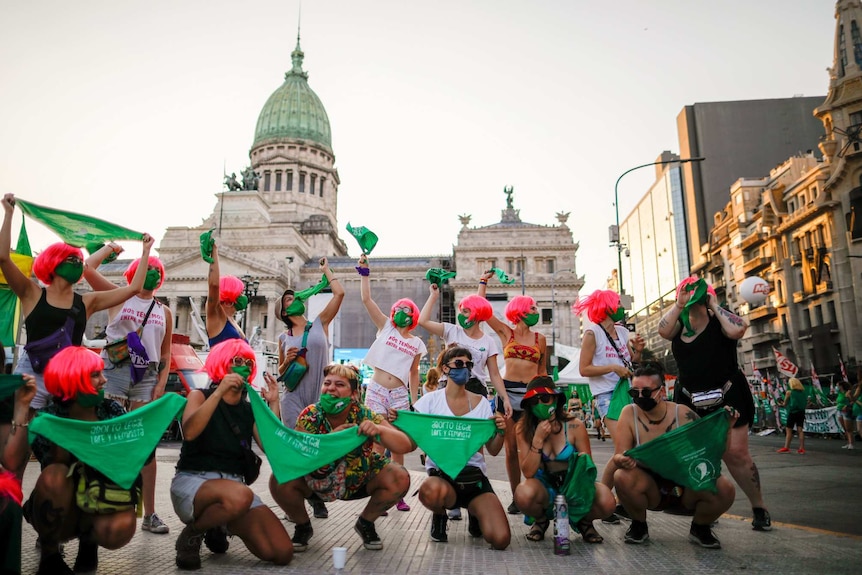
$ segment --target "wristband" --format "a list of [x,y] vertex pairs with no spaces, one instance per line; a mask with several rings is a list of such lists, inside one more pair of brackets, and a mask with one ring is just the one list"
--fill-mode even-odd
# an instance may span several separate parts
[[482,285],[487,285],[487,281],[485,280],[479,280],[479,284]]
[[684,307],[686,306],[680,306],[678,302],[674,302],[675,307],[676,307],[681,310],[686,308]]
[[334,278],[327,280],[331,283],[335,281],[339,281],[339,278]]
[[30,425],[29,424],[28,420],[23,423],[18,423],[13,420],[12,422],[11,420],[11,429],[13,433],[18,427],[22,427],[26,428]]
[[370,275],[370,268],[357,266],[355,268],[360,276],[367,277]]

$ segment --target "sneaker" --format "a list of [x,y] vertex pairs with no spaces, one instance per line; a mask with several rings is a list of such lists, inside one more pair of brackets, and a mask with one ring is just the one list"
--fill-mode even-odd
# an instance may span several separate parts
[[516,515],[521,514],[521,512],[514,501],[512,501],[508,507],[507,509],[507,513],[509,514]]
[[176,542],[175,547],[177,552],[176,559],[176,564],[178,568],[185,570],[196,570],[201,568],[200,550],[202,542],[202,533],[195,531],[190,523],[181,532]]
[[355,531],[361,536],[365,549],[372,550],[381,550],[383,546],[382,542],[376,532],[374,522],[368,521],[359,516],[354,526]]
[[205,545],[212,553],[221,554],[226,553],[229,547],[229,542],[227,538],[227,533],[225,528],[221,526],[209,529],[205,532],[203,541]]
[[297,524],[292,540],[293,546],[295,552],[303,552],[307,549],[309,541],[313,534],[313,529],[310,521],[302,524]]
[[759,531],[771,531],[771,517],[768,511],[763,508],[753,508],[753,513],[754,517],[752,521],[752,529]]
[[462,514],[460,508],[456,508],[448,510],[447,514],[449,520],[459,521],[462,520]]
[[312,498],[309,500],[313,510],[313,514],[314,518],[323,519],[328,518],[328,510],[324,502],[318,498]]
[[800,447],[797,451],[798,454],[805,454],[805,449],[801,448]]
[[478,518],[468,513],[468,532],[471,537],[478,538],[482,537],[483,535]]
[[789,453],[790,451],[790,449],[786,447],[783,447],[779,449],[778,448],[777,453]]
[[41,557],[36,575],[74,575],[74,571],[68,567],[60,553],[52,553],[52,554]]
[[645,542],[649,539],[648,527],[646,522],[632,520],[632,523],[625,535],[625,543],[630,544],[641,544]]
[[602,521],[605,524],[610,524],[615,525],[620,524],[620,518],[616,513],[612,513],[607,517],[603,518]]
[[447,527],[447,516],[444,514],[432,514],[432,518],[430,535],[430,539],[435,542],[441,542],[445,543],[448,542]]
[[142,524],[142,530],[157,534],[165,534],[169,533],[169,528],[160,518],[156,513],[150,515],[144,516]]
[[721,545],[719,540],[715,536],[709,525],[699,525],[692,522],[690,529],[689,538],[690,541],[699,545],[704,548],[715,549],[720,549]]
[[411,507],[402,498],[396,505],[396,509],[403,512],[407,512],[411,510]]
[[85,573],[96,572],[98,565],[98,544],[94,542],[89,542],[79,541],[79,548],[73,570],[76,573]]
[[615,509],[614,513],[618,518],[622,519],[631,520],[630,514],[626,510],[622,504],[618,503]]
[[853,445],[848,443],[842,446],[841,449],[853,449],[854,447]]

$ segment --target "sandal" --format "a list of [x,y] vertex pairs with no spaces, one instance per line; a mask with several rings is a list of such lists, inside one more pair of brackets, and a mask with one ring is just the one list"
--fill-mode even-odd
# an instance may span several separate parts
[[598,533],[590,520],[583,519],[576,524],[578,530],[581,534],[584,541],[590,544],[598,544],[603,542],[603,537]]
[[550,520],[546,518],[542,520],[535,520],[529,532],[525,537],[530,541],[538,542],[543,540],[546,532],[550,524]]

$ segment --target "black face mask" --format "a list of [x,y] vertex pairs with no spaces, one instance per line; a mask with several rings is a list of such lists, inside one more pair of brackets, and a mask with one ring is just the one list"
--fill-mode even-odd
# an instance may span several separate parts
[[637,406],[644,411],[650,411],[656,407],[658,403],[656,400],[651,397],[639,397],[633,400]]

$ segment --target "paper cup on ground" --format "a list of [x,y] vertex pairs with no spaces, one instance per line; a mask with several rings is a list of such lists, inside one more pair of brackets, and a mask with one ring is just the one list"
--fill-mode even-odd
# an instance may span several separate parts
[[346,559],[347,547],[335,547],[332,549],[333,565],[335,569],[343,569],[346,563]]

